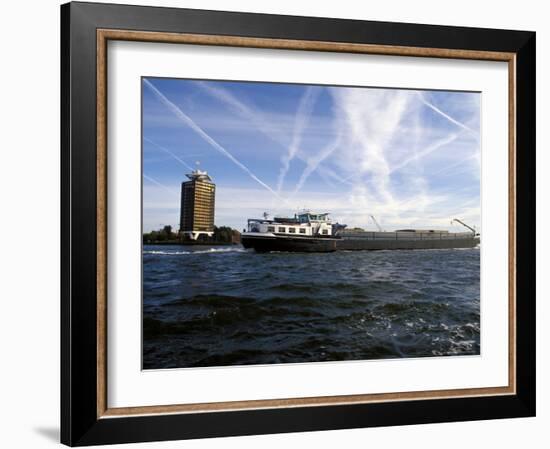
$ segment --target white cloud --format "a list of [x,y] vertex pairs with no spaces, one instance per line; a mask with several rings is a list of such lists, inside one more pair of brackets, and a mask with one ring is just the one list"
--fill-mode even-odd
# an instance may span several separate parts
[[346,150],[338,152],[339,158],[338,163],[343,170],[362,176],[367,175],[372,179],[374,188],[379,198],[386,202],[392,202],[393,198],[389,176],[390,172],[390,164],[388,158],[388,151],[390,143],[398,131],[405,111],[412,98],[410,91],[396,90],[370,89],[349,89],[331,88],[331,92],[336,106],[336,113],[342,116],[342,120],[346,125],[345,133],[348,140],[341,146]]
[[333,140],[320,151],[312,156],[306,159],[306,167],[302,173],[294,190],[291,196],[291,198],[295,197],[298,192],[300,191],[311,174],[315,172],[321,163],[322,162],[333,154],[334,152],[339,146],[342,140],[342,132],[340,131]]
[[[479,198],[465,199],[449,198],[444,195],[432,195],[424,194],[398,200],[389,208],[381,202],[372,201],[369,192],[360,187],[345,195],[322,191],[299,192],[293,200],[295,207],[288,207],[280,203],[272,205],[272,195],[262,189],[233,188],[218,184],[216,192],[216,225],[228,225],[240,230],[246,225],[247,218],[260,218],[265,211],[273,215],[292,215],[303,207],[320,212],[329,212],[334,220],[352,227],[374,228],[369,215],[375,215],[383,227],[388,230],[406,227],[435,227],[443,229],[457,229],[449,224],[452,218],[461,218],[472,224],[479,224]],[[159,228],[159,223],[170,224],[177,227],[179,219],[179,196],[169,195],[165,189],[155,185],[144,185],[144,227],[146,231]],[[169,190],[175,190],[170,185]]]
[[435,151],[436,151],[448,144],[452,143],[458,138],[459,134],[455,133],[456,134],[451,134],[446,137],[435,142],[423,150],[419,152],[415,152],[412,156],[403,160],[391,168],[390,173],[391,174],[401,169],[409,164],[422,158],[427,156]]
[[[248,129],[250,129],[250,124],[258,131],[280,146],[288,153],[292,151],[293,157],[297,157],[307,163],[307,155],[302,155],[296,143],[296,151],[289,150],[288,136],[290,128],[294,130],[294,135],[296,135],[296,127],[294,123],[295,117],[291,117],[286,114],[267,114],[263,111],[257,109],[238,98],[229,91],[219,86],[215,86],[210,83],[200,81],[195,84],[201,88],[204,92],[223,103],[245,120],[240,122]],[[319,164],[316,169],[328,185],[332,185],[330,179],[346,184],[346,180],[330,168],[324,167]],[[316,128],[318,133],[328,127],[325,119],[320,120],[316,118]],[[302,112],[307,112],[309,106],[305,105]],[[232,126],[235,130],[234,120],[231,116]],[[220,123],[220,119],[216,118],[216,123]],[[313,100],[310,97],[308,101]]]
[[[263,111],[257,110],[225,89],[202,83],[202,89],[226,105],[245,123],[279,144],[282,152],[277,192],[260,182],[264,189],[240,189],[218,184],[216,200],[216,224],[242,228],[249,217],[259,217],[265,211],[281,214],[292,214],[303,206],[321,212],[330,212],[335,220],[353,226],[367,227],[371,215],[375,215],[383,227],[390,229],[405,227],[438,227],[451,230],[450,220],[456,217],[474,225],[480,223],[479,192],[474,181],[470,190],[462,192],[457,188],[434,185],[432,176],[440,172],[447,176],[458,166],[465,176],[455,177],[464,184],[463,177],[475,179],[479,176],[479,137],[470,121],[461,122],[414,91],[390,89],[328,88],[333,103],[331,127],[325,127],[326,144],[318,151],[303,142],[310,134],[305,132],[314,102],[313,94],[304,95],[297,113],[297,119],[289,145],[285,140],[285,136],[273,128]],[[150,213],[166,214],[169,208],[178,220],[179,198],[172,203],[161,188],[144,187],[144,205]],[[300,158],[306,165],[294,186],[283,186],[292,158]],[[479,113],[478,101],[461,104],[460,114],[453,110],[457,117],[471,116],[474,123]],[[219,144],[186,115],[185,123],[219,151]],[[336,182],[338,187],[322,191],[311,184],[311,175],[317,172],[329,185]],[[435,126],[422,115],[431,111],[446,118]],[[235,163],[235,159],[225,155]],[[348,192],[342,193],[344,186]]]
[[[441,129],[434,130],[422,120],[422,103],[415,91],[383,89],[346,89],[332,88],[331,92],[337,113],[344,125],[345,140],[334,154],[333,160],[347,176],[352,185],[347,197],[342,198],[342,202],[351,205],[352,212],[344,217],[351,223],[366,223],[371,214],[377,216],[381,222],[390,227],[411,226],[427,226],[448,224],[451,218],[462,213],[479,222],[479,207],[476,214],[456,206],[457,194],[432,189],[423,173],[426,161],[442,155],[455,161],[456,153],[449,151],[449,145],[456,143],[461,136],[461,131]],[[474,151],[478,153],[476,144]]]

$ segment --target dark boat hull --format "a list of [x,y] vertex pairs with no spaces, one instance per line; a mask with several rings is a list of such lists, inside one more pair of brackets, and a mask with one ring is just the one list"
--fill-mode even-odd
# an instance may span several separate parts
[[337,250],[337,242],[341,239],[327,238],[319,238],[264,236],[243,236],[241,238],[242,245],[246,248],[252,248],[258,252],[270,252],[274,251],[291,252],[332,252]]
[[401,250],[424,249],[445,249],[472,248],[476,247],[480,242],[479,236],[470,238],[426,239],[422,240],[414,239],[385,240],[371,239],[342,239],[338,244],[338,250]]
[[268,236],[243,236],[241,242],[245,248],[252,248],[258,252],[270,252],[274,251],[287,252],[331,252],[341,250],[353,251],[358,250],[400,250],[423,249],[443,249],[472,248],[477,246],[480,241],[479,237],[459,238],[450,238],[438,239],[434,238],[418,239],[379,239],[357,238],[311,238]]

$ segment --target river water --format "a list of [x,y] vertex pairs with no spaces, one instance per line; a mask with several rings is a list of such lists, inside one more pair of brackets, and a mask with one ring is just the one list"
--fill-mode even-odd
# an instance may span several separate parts
[[480,252],[478,248],[455,250],[368,251],[324,253],[275,253],[259,254],[238,246],[143,246],[143,369],[354,360],[414,357],[472,355],[480,354]]

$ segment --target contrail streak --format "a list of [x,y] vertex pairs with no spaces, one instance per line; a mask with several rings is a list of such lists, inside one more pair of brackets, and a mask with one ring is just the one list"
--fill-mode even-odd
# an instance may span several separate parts
[[391,168],[388,174],[391,174],[401,169],[407,165],[414,161],[422,158],[457,139],[459,135],[458,133],[449,136],[436,142],[417,154],[403,161],[394,167]]
[[[256,122],[260,122],[255,115],[248,106],[244,104],[240,101],[231,93],[222,88],[211,85],[211,83],[206,83],[202,81],[196,81],[195,83],[209,95],[215,98],[224,102],[234,109],[239,113]],[[261,125],[265,125],[262,122]]]
[[144,136],[144,140],[155,146],[161,150],[167,153],[184,166],[190,170],[194,170],[193,167],[192,167],[169,150],[165,148]]
[[322,150],[316,157],[312,158],[307,161],[307,165],[302,173],[296,186],[292,194],[292,198],[299,192],[311,174],[316,170],[320,163],[324,161],[328,157],[337,149],[340,144],[342,136],[341,131],[333,141]]
[[172,111],[179,119],[193,130],[202,138],[214,148],[229,159],[236,165],[246,173],[254,180],[270,192],[280,200],[287,202],[281,196],[265,183],[259,179],[256,175],[230,153],[209,135],[196,123],[176,105],[172,102],[150,82],[144,78],[144,82],[166,107]]
[[196,81],[195,84],[211,97],[224,103],[255,126],[255,128],[271,140],[286,149],[287,145],[286,141],[280,137],[280,135],[272,131],[273,123],[264,119],[259,111],[255,110],[237,98],[230,92],[223,88],[218,86],[212,86],[211,84],[200,81]]
[[448,165],[432,173],[432,176],[440,174],[452,169],[465,163],[473,159],[477,159],[478,158],[478,154],[477,153],[466,157],[450,165]]
[[290,163],[296,155],[299,146],[301,142],[303,130],[312,111],[319,89],[308,87],[300,100],[296,115],[293,137],[287,153],[281,159],[282,166],[280,172],[277,184],[277,191],[280,192],[282,188],[285,178],[290,166]]
[[[286,150],[289,146],[280,135],[272,131],[273,124],[264,119],[261,112],[253,109],[222,87],[214,87],[207,83],[197,80],[196,85],[202,89],[206,93],[212,97],[224,103],[255,126],[255,129]],[[329,177],[343,183],[347,182],[333,171],[323,166],[318,166],[318,172],[328,185],[333,185],[328,180]],[[296,152],[295,156],[307,163],[307,159]]]
[[468,131],[477,137],[478,137],[478,133],[469,127],[460,122],[447,114],[425,99],[423,95],[418,91],[418,95],[423,104],[430,108],[451,122],[460,127]]
[[144,178],[160,187],[173,194],[179,196],[179,194],[175,191],[170,188],[159,182],[153,178],[149,176],[144,173],[143,176]]

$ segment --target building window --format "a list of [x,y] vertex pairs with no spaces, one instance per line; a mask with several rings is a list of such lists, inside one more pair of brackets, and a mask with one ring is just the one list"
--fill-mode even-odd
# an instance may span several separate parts
[[323,230],[322,231],[323,236],[324,235],[328,235],[328,231],[329,230],[325,229]]
[[273,226],[268,226],[267,228],[267,232],[275,232],[275,227]]
[[289,233],[296,233],[296,229],[292,227],[289,228]]
[[284,227],[279,227],[278,230],[278,232],[282,233],[286,232]]
[[299,231],[301,234],[305,234],[306,233],[306,229],[304,228],[300,228]]

